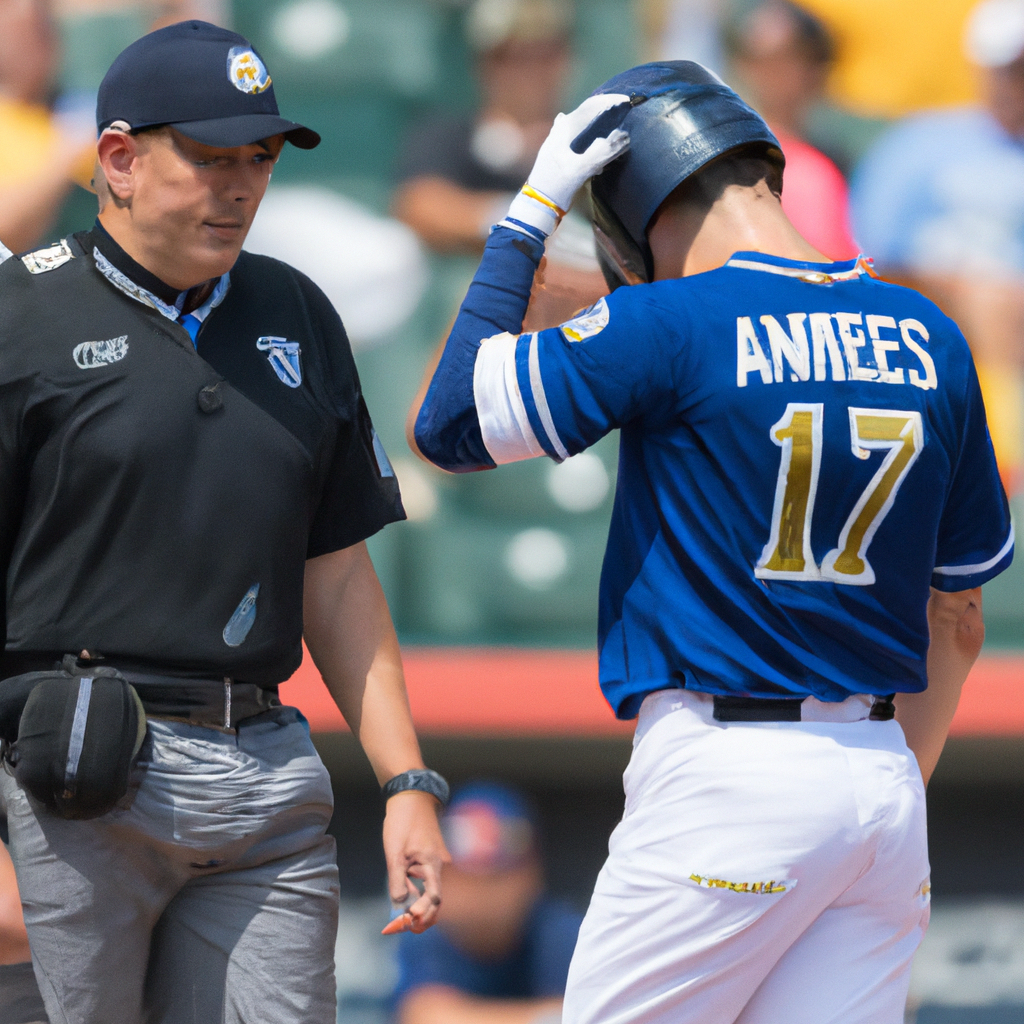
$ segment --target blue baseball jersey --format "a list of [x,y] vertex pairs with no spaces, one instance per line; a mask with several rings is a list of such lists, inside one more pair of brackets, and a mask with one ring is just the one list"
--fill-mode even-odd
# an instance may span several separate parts
[[[561,327],[521,336],[505,330],[478,343],[473,361],[472,414],[456,399],[442,416],[445,399],[460,394],[456,364],[467,359],[465,338],[450,342],[417,423],[417,437],[432,457],[465,466],[495,464],[542,453],[561,460],[584,450],[613,428],[622,431],[617,491],[601,583],[599,631],[601,685],[619,717],[634,717],[645,694],[668,687],[763,697],[812,695],[826,701],[925,688],[928,587],[954,591],[976,587],[1005,569],[1012,559],[1013,535],[970,352],[957,326],[918,293],[877,280],[862,261],[813,265],[756,253],[737,253],[726,265],[709,273],[622,288]],[[508,317],[508,284],[522,261],[491,235],[495,256],[485,262],[462,311],[477,329],[491,290],[497,327]]]

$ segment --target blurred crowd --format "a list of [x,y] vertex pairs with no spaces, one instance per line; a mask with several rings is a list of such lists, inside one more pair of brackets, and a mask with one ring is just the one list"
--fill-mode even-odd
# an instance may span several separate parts
[[[961,325],[975,353],[998,456],[1008,487],[1019,488],[1024,467],[1024,0],[622,0],[635,27],[635,53],[643,59],[695,59],[714,69],[766,117],[788,158],[783,202],[792,221],[816,248],[839,260],[866,253],[882,276],[922,289]],[[359,341],[393,328],[414,309],[428,281],[421,253],[475,253],[523,180],[554,116],[580,88],[573,78],[578,13],[570,0],[421,0],[422,5],[457,9],[476,83],[451,90],[453,101],[416,117],[394,162],[389,221],[328,188],[271,196],[250,247],[278,254],[319,277]],[[17,252],[47,241],[55,230],[89,226],[92,165],[92,106],[98,74],[132,36],[191,16],[228,24],[235,16],[231,0],[0,0],[0,239]],[[526,324],[531,329],[559,322],[604,292],[581,197],[552,240]],[[279,0],[291,34],[344,29],[345,0]],[[313,241],[326,235],[334,239],[327,252]],[[93,81],[83,69],[83,52],[91,58]]]

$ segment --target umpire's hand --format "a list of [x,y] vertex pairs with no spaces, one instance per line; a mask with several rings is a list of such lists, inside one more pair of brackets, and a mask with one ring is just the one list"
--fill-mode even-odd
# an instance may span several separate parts
[[441,902],[440,876],[442,864],[451,862],[441,834],[438,819],[439,803],[431,794],[415,790],[406,790],[388,798],[383,829],[383,842],[388,868],[389,893],[395,907],[406,907],[405,912],[384,928],[383,935],[404,931],[422,932],[435,923]]

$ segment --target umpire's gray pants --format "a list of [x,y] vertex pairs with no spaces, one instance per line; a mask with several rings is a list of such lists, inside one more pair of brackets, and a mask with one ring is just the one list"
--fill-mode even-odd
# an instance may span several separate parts
[[151,720],[139,786],[130,805],[89,821],[66,821],[51,814],[23,792],[8,774],[0,772],[7,809],[10,838],[35,968],[51,1024],[333,1024],[335,1017],[334,947],[337,928],[339,891],[334,839],[325,835],[333,804],[329,777],[311,742],[305,722],[294,708],[279,708],[242,723],[236,734],[170,721]]

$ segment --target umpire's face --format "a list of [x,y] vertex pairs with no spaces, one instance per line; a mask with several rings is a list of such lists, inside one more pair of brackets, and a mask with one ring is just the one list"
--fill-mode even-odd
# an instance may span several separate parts
[[199,143],[167,126],[134,135],[107,130],[98,145],[100,161],[111,197],[101,210],[100,221],[135,260],[171,286],[184,290],[228,272],[236,261],[284,143],[283,136],[275,136],[250,145],[221,149]]

